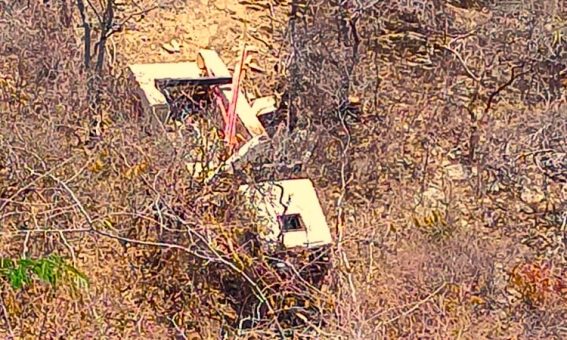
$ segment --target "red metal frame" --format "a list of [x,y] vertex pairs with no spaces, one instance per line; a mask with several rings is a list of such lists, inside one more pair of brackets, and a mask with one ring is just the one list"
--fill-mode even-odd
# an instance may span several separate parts
[[232,92],[232,96],[230,104],[227,111],[228,122],[225,126],[225,135],[226,141],[231,147],[236,144],[235,136],[236,118],[236,112],[237,102],[239,95],[240,85],[242,78],[244,63],[246,56],[246,46],[244,44],[239,63],[236,65],[235,70],[233,75]]
[[[236,111],[243,72],[244,64],[246,57],[246,45],[244,45],[239,62],[235,68],[232,79],[232,95],[231,100],[227,107],[225,103],[225,99],[218,85],[212,86],[213,94],[220,109],[222,116],[223,116],[224,126],[223,132],[225,141],[231,149],[238,143],[236,136]],[[211,70],[206,69],[207,73],[211,76]]]

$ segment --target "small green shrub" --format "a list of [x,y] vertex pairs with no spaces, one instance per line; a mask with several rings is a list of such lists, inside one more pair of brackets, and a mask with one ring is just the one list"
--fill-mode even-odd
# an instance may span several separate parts
[[67,282],[73,284],[88,285],[88,280],[86,276],[71,265],[67,264],[64,259],[56,255],[50,255],[44,258],[33,259],[23,258],[15,260],[4,258],[0,258],[0,277],[8,282],[13,289],[21,289],[32,282],[35,277],[41,281],[55,287],[62,282]]

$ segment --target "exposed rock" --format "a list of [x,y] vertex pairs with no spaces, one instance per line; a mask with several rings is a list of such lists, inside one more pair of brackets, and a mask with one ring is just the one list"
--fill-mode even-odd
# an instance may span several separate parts
[[520,195],[521,200],[525,203],[532,205],[536,205],[544,201],[545,197],[545,195],[540,189],[536,188],[530,188],[524,187]]
[[164,43],[162,46],[163,49],[170,53],[176,53],[180,52],[180,48],[181,46],[179,42],[175,39],[173,39],[168,43]]
[[503,263],[496,261],[494,264],[494,279],[493,277],[494,288],[498,290],[499,292],[503,292],[506,288],[508,283],[508,275],[506,271]]
[[213,24],[208,27],[208,28],[210,35],[216,35],[218,31],[219,26],[217,24]]
[[433,209],[437,208],[441,208],[444,204],[445,198],[446,200],[445,194],[441,189],[435,186],[431,186],[423,192],[423,196],[422,198],[419,192],[414,199],[416,204],[419,204],[422,209],[425,210]]
[[452,164],[444,167],[444,171],[447,177],[455,181],[460,181],[468,179],[470,177],[470,173],[466,167],[464,165],[460,164]]

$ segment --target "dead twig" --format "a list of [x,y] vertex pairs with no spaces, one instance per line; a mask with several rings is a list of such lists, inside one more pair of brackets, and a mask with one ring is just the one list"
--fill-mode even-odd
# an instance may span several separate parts
[[[7,199],[0,199],[5,202],[0,206],[0,211],[4,211],[7,205],[16,197],[28,189],[33,185],[43,178],[50,176],[54,172],[62,167],[74,159],[74,157],[70,157],[57,165],[47,172],[39,175],[29,183],[22,187]],[[32,173],[37,175],[34,170],[30,170]]]
[[480,77],[475,74],[469,67],[466,62],[461,55],[461,54],[447,45],[448,46],[440,46],[454,55],[455,55],[463,67],[467,75],[472,79],[478,83],[481,81]]
[[6,327],[10,335],[10,339],[15,339],[14,331],[11,324],[8,313],[5,306],[3,297],[0,294],[0,306],[2,309],[3,315],[6,325]]
[[[379,323],[377,328],[390,324],[400,319],[409,315],[418,309],[420,306],[429,301],[438,294],[446,287],[447,283],[445,282],[438,288],[423,299],[419,301],[406,311],[388,320]],[[387,311],[379,314],[372,317],[366,321],[370,321],[376,318],[391,311],[392,310]],[[398,307],[394,309],[398,309],[402,307]]]

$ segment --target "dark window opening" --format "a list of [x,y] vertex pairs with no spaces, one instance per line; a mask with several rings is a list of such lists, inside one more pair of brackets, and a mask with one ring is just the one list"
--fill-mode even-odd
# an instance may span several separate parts
[[301,231],[305,230],[305,227],[300,215],[298,214],[291,214],[287,215],[279,216],[278,218],[282,232]]

